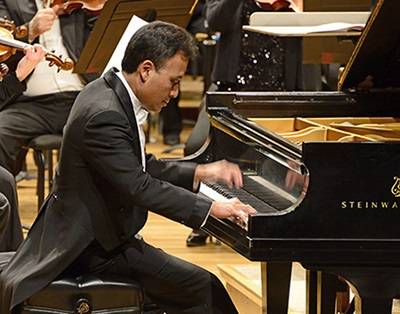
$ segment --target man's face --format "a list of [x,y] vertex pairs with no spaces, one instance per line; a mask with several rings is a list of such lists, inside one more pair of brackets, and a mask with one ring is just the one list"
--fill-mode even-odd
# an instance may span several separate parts
[[160,112],[163,107],[166,107],[171,98],[177,97],[179,92],[179,84],[185,73],[188,64],[188,60],[183,54],[179,53],[170,59],[167,60],[163,67],[156,71],[154,64],[148,69],[148,76],[142,86],[139,97],[143,107],[149,112]]

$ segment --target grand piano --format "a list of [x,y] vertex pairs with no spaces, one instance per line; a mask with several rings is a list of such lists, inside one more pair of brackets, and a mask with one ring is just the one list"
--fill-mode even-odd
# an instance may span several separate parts
[[[274,302],[282,299],[281,293],[288,289],[291,262],[300,262],[306,269],[339,275],[349,284],[355,296],[355,312],[364,314],[391,314],[392,299],[396,297],[400,289],[400,188],[400,122],[399,118],[400,104],[399,82],[400,76],[400,24],[397,20],[400,15],[400,2],[396,0],[379,0],[339,81],[340,92],[211,92],[206,94],[206,109],[212,125],[208,140],[198,152],[186,158],[206,163],[223,158],[240,165],[244,179],[244,187],[239,190],[230,190],[225,186],[213,183],[202,185],[201,192],[213,199],[237,197],[256,208],[258,212],[249,216],[247,225],[233,219],[218,219],[210,217],[203,229],[250,260],[262,262],[263,313],[277,314],[287,312],[287,304]],[[272,282],[280,282],[282,287],[268,285]]]

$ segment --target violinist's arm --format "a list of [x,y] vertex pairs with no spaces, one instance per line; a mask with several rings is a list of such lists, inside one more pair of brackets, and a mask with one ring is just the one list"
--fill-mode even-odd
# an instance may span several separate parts
[[5,103],[15,95],[21,94],[21,93],[25,91],[26,87],[26,85],[18,80],[15,74],[15,72],[11,72],[11,73],[6,74],[0,82],[0,110],[1,110]]
[[34,42],[35,38],[44,33],[50,30],[54,22],[57,17],[56,13],[59,7],[60,6],[56,5],[52,7],[39,10],[37,12],[29,23],[28,34],[29,42]]
[[27,46],[24,50],[25,55],[19,62],[15,71],[13,71],[5,75],[0,83],[0,110],[3,104],[16,95],[21,93],[26,90],[26,86],[23,81],[32,71],[36,66],[44,57],[46,53],[45,49],[41,46],[36,44],[32,46]]

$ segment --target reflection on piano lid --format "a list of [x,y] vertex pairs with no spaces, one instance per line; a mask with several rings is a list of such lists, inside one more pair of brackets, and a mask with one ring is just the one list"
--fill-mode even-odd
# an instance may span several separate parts
[[[206,151],[200,157],[206,160],[226,159],[239,165],[243,175],[243,187],[239,189],[231,189],[224,184],[212,182],[201,184],[200,192],[214,200],[222,200],[237,198],[244,203],[253,206],[258,212],[251,215],[265,216],[278,216],[285,215],[296,209],[304,198],[308,184],[308,170],[298,157],[301,148],[285,139],[275,136],[271,137],[267,130],[258,126],[251,121],[229,111],[222,111],[217,114],[216,119],[222,128],[214,128],[213,138]],[[247,230],[247,226],[236,219],[230,219],[241,227]]]

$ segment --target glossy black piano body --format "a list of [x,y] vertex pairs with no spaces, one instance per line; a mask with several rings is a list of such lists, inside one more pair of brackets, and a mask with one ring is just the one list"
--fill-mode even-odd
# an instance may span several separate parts
[[[341,92],[253,92],[207,93],[206,98],[206,107],[212,126],[209,138],[201,149],[189,158],[202,162],[208,162],[224,158],[239,164],[246,178],[244,188],[251,193],[252,187],[246,187],[248,181],[262,183],[268,195],[255,195],[264,205],[253,205],[259,212],[250,216],[246,229],[231,220],[217,219],[210,217],[204,229],[252,261],[267,261],[271,266],[297,261],[308,269],[334,273],[344,278],[354,289],[356,296],[356,312],[366,314],[391,313],[392,300],[400,291],[400,201],[400,136],[396,133],[390,141],[380,141],[372,136],[354,136],[348,132],[349,141],[331,140],[323,141],[313,140],[294,143],[254,120],[260,118],[295,118],[302,117],[306,119],[326,117],[390,117],[394,123],[400,115],[400,24],[397,20],[400,15],[400,2],[396,0],[379,0],[339,81]],[[372,75],[374,88],[363,91],[354,91],[370,86]],[[263,309],[264,313],[278,313]]]
[[[204,161],[218,160],[224,158],[239,164],[245,176],[257,176],[270,183],[278,191],[277,200],[264,200],[265,204],[271,202],[276,211],[268,210],[268,204],[249,218],[247,230],[240,228],[233,222],[210,219],[206,227],[208,231],[219,236],[233,248],[251,260],[267,259],[273,261],[297,260],[307,262],[331,262],[350,263],[355,261],[369,263],[393,263],[400,255],[400,230],[391,225],[400,218],[400,197],[398,193],[400,173],[400,142],[303,142],[298,145],[259,125],[248,118],[267,117],[358,117],[398,116],[400,105],[400,98],[398,94],[373,95],[369,94],[323,93],[235,93],[226,93],[208,93],[207,98],[207,109],[213,126],[209,141],[203,149],[198,158]],[[294,176],[298,184],[291,190],[284,186],[288,176]],[[273,204],[288,201],[282,208]]]
[[[246,230],[231,220],[223,220],[210,217],[204,229],[252,261],[285,262],[300,261],[306,268],[331,272],[342,276],[357,288],[365,306],[376,312],[376,308],[367,302],[370,297],[376,297],[376,285],[370,288],[371,274],[376,279],[375,273],[385,269],[384,281],[389,277],[392,281],[385,282],[381,292],[393,298],[400,288],[400,229],[396,227],[400,219],[400,142],[338,142],[334,141],[294,143],[261,126],[248,118],[273,117],[378,117],[399,115],[400,99],[398,93],[370,94],[344,93],[240,93],[208,93],[207,98],[207,109],[212,125],[209,139],[195,158],[202,162],[225,159],[239,164],[245,177],[255,178],[264,185],[267,195],[256,195],[266,205],[253,205],[259,212],[250,216]],[[296,183],[293,187],[287,187],[288,177],[294,178]],[[243,188],[252,191],[247,178]],[[374,301],[381,313],[385,313],[380,304]],[[242,199],[234,190],[229,193]],[[364,309],[363,313],[372,313]]]

